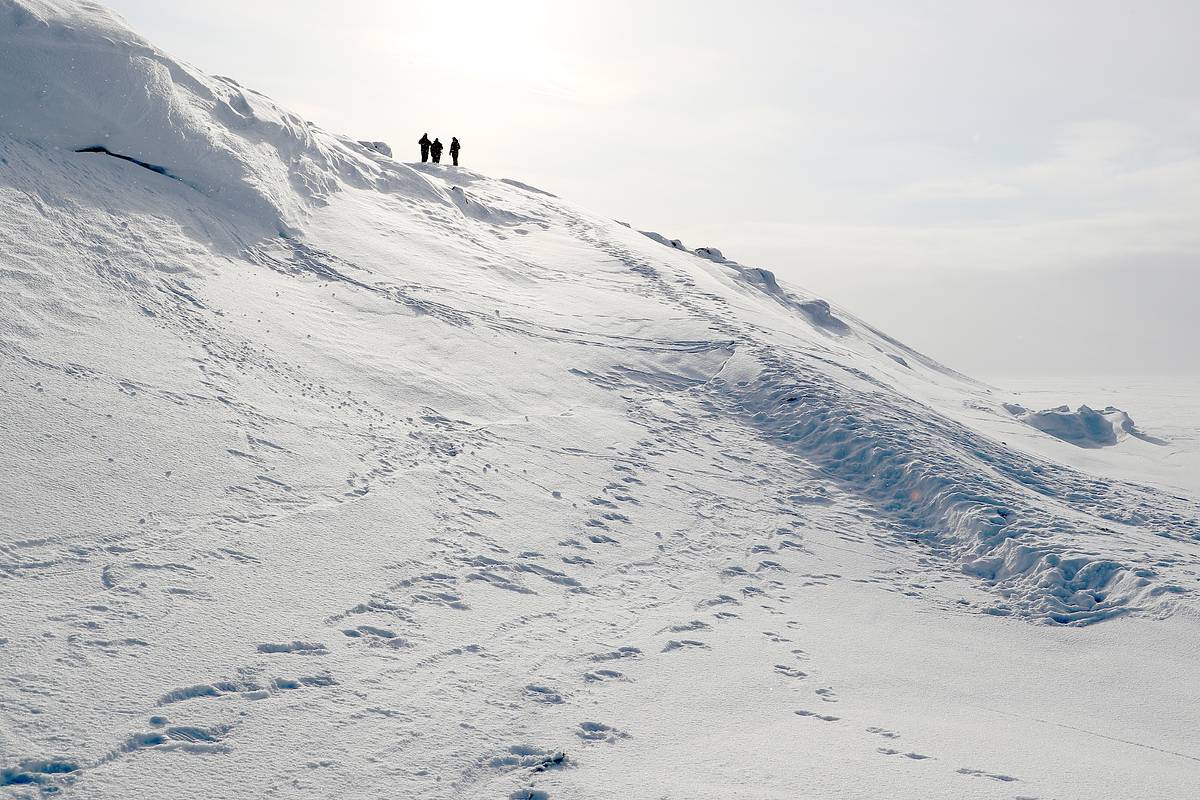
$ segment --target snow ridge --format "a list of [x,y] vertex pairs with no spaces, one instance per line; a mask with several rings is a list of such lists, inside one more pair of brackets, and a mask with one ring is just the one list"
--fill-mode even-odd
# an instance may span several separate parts
[[810,295],[796,287],[781,287],[773,272],[764,268],[747,266],[726,257],[719,248],[702,246],[691,251],[680,239],[672,239],[652,231],[641,231],[643,235],[665,246],[691,254],[724,267],[741,284],[765,295],[828,335],[840,337],[853,337],[905,367],[910,367],[904,355],[930,369],[959,381],[974,383],[971,379],[946,367],[872,327],[841,309],[835,311],[828,301]]
[[[773,442],[802,454],[806,461],[856,495],[871,502],[899,525],[899,535],[957,564],[966,573],[986,581],[1002,599],[984,611],[1067,625],[1090,624],[1130,612],[1156,609],[1186,591],[1180,583],[1164,579],[1149,565],[1131,565],[1121,560],[1137,552],[1110,524],[1134,522],[1172,540],[1200,541],[1200,521],[1187,506],[1143,487],[1114,484],[1097,497],[1093,479],[1061,466],[1037,462],[953,422],[931,408],[914,408],[912,399],[850,367],[853,377],[869,381],[869,392],[852,391],[817,368],[811,354],[786,354],[722,320],[722,330],[737,342],[739,352],[711,382],[730,413],[745,417]],[[729,265],[718,250],[702,248],[696,255]],[[685,306],[691,300],[664,283],[664,290]],[[653,268],[644,260],[633,267],[650,272]],[[679,243],[673,249],[690,252]],[[772,275],[766,285],[777,286]]]

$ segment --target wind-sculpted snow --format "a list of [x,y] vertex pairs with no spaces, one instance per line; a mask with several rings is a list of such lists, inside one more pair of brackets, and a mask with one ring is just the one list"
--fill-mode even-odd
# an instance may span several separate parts
[[1155,444],[1166,444],[1160,440],[1141,432],[1126,412],[1111,406],[1098,411],[1084,405],[1073,411],[1066,405],[1036,413],[1017,404],[1005,404],[1005,409],[1015,417],[1034,428],[1062,440],[1083,448],[1107,447],[1117,445],[1125,438],[1132,437]]
[[[774,443],[800,453],[821,475],[836,479],[843,487],[878,507],[884,519],[898,523],[897,538],[920,547],[987,582],[1002,599],[984,611],[1061,624],[1088,624],[1133,611],[1162,611],[1187,589],[1148,565],[1172,561],[1173,548],[1158,546],[1155,538],[1200,542],[1200,524],[1196,504],[1140,487],[1101,483],[1061,466],[1039,463],[952,421],[844,362],[830,375],[824,357],[772,347],[727,318],[714,316],[713,325],[739,342],[739,353],[709,385],[730,414],[744,417]],[[697,297],[664,284],[664,291],[701,314],[711,314]],[[619,249],[614,254],[649,274],[658,274],[649,263]],[[1146,531],[1139,538],[1112,527],[1123,520]],[[704,247],[700,257],[728,265],[720,252]]]
[[928,411],[917,417],[887,392],[872,393],[869,408],[834,384],[804,378],[817,372],[784,364],[782,369],[766,371],[742,390],[749,399],[738,401],[758,427],[779,444],[801,451],[819,470],[875,504],[899,525],[895,535],[961,565],[963,571],[987,581],[1002,599],[986,613],[1011,614],[1061,624],[1087,624],[1132,611],[1157,610],[1162,600],[1185,590],[1147,565],[1128,534],[1117,533],[1104,518],[1104,504],[1134,517],[1145,530],[1200,541],[1200,528],[1190,508],[1136,487],[1113,485],[1100,498],[1087,478],[1068,469],[1033,462]]
[[664,246],[690,253],[721,266],[740,284],[768,297],[776,303],[791,311],[822,333],[837,337],[852,337],[877,353],[881,353],[902,366],[910,368],[905,356],[929,369],[956,380],[969,381],[966,377],[917,352],[841,310],[835,311],[827,300],[810,296],[796,287],[781,287],[772,271],[758,267],[749,267],[726,257],[721,250],[714,247],[700,247],[690,251],[679,239],[670,239],[658,233],[643,231],[642,234]]
[[325,133],[252,91],[171,60],[92,2],[0,0],[0,482],[0,795],[13,798],[292,797],[532,798],[856,796],[865,784],[899,800],[1089,796],[1149,784],[1177,797],[1192,789],[1200,744],[1185,699],[1200,695],[1192,645],[1200,548],[1200,511],[1194,494],[1103,477],[1102,462],[1060,463],[1044,451],[1099,458],[1145,442],[1082,450],[1047,437],[997,403],[993,393],[765,270],[602,218],[526,184],[441,165],[398,164],[379,146]]
[[175,60],[131,32],[100,4],[50,0],[0,0],[0,134],[58,149],[102,151],[154,166],[238,214],[241,224],[273,234],[290,230],[302,221],[312,204],[323,202],[344,183],[357,186],[400,187],[419,195],[422,183],[416,175],[385,157],[375,142],[364,144],[329,134],[230,78],[208,76]]

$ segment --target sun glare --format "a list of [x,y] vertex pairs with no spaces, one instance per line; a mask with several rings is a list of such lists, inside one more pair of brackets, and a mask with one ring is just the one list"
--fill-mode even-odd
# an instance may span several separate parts
[[366,31],[369,37],[393,50],[400,49],[405,57],[421,61],[436,61],[441,68],[456,71],[474,80],[526,84],[534,88],[559,84],[566,68],[558,33],[565,16],[562,9],[549,2],[527,2],[499,5],[487,2],[464,2],[456,5],[453,17],[429,10],[390,12],[389,24]]

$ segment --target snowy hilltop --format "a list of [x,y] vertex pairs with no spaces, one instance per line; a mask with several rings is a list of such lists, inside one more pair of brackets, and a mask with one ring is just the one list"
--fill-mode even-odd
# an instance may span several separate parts
[[[171,59],[98,4],[81,0],[0,0],[0,345],[4,498],[0,516],[0,794],[13,797],[679,798],[770,797],[1012,798],[1183,797],[1200,782],[1200,739],[1194,730],[1200,503],[1193,494],[1074,465],[1064,428],[904,346],[856,317],[757,268],[598,216],[518,181],[391,159],[386,145],[329,134],[252,90]],[[1103,444],[1156,448],[1112,408]]]

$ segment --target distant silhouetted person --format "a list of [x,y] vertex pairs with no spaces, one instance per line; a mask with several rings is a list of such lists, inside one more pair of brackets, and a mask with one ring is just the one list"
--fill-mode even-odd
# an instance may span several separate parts
[[428,137],[427,133],[424,133],[418,143],[421,149],[421,162],[425,164],[428,160],[430,152],[431,143]]
[[456,137],[452,137],[452,139],[449,150],[454,166],[458,166],[459,157],[459,153],[461,149],[461,145]]
[[430,146],[430,150],[432,157],[432,161],[436,164],[440,163],[440,160],[443,149],[443,145],[438,138],[435,138]]

